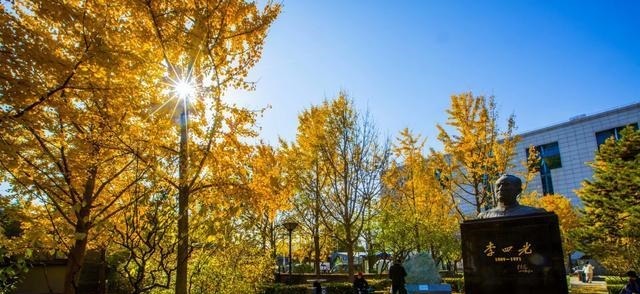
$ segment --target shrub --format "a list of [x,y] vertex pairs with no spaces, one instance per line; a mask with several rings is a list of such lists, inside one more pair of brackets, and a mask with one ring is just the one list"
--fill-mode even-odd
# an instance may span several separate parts
[[[291,285],[290,286],[279,283],[273,284],[262,285],[260,293],[267,294],[299,294],[306,293],[311,286],[310,284]],[[336,294],[352,294],[353,292],[352,284],[348,282],[326,282],[321,285],[327,289],[327,293]],[[368,280],[369,286],[374,290],[384,290],[390,287],[390,280],[386,279],[372,279]]]
[[352,294],[353,292],[352,284],[350,283],[324,283],[323,286],[327,288],[327,293],[338,294]]
[[[343,282],[341,283],[323,283],[323,287],[327,287],[327,293],[336,294],[353,294],[353,285],[350,283]],[[372,290],[384,290],[391,286],[391,281],[387,279],[381,280],[368,280],[368,284]]]
[[[218,249],[220,253],[214,254],[206,248],[192,251],[189,265],[190,271],[189,285],[191,293],[211,293],[224,294],[247,293],[255,293],[259,289],[261,285],[273,278],[272,267],[272,260],[258,248],[248,246],[239,243],[227,243],[227,245]],[[305,293],[304,291],[295,293]]]
[[369,286],[375,290],[383,290],[390,287],[391,285],[391,280],[387,279],[370,279],[372,280],[368,280]]
[[286,285],[278,283],[274,284],[264,285],[261,289],[261,293],[266,294],[306,294],[308,290],[309,285]]
[[605,280],[608,285],[610,284],[613,285],[621,284],[623,285],[627,283],[627,278],[618,276],[605,276]]
[[462,277],[447,277],[442,279],[444,283],[450,284],[452,288],[452,292],[463,292],[464,290],[464,278]]
[[295,264],[294,267],[293,272],[296,273],[313,273],[314,271],[314,266],[311,264],[305,263],[301,263],[303,264]]
[[613,294],[619,294],[621,290],[625,287],[625,284],[615,284],[609,285],[608,283],[607,288],[608,293]]

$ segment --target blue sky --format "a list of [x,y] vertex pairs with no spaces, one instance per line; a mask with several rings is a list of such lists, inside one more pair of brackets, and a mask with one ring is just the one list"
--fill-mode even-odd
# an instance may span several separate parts
[[519,133],[565,121],[576,115],[591,114],[640,101],[640,1],[321,1],[285,0],[282,14],[270,29],[261,61],[251,72],[249,79],[257,82],[256,92],[230,92],[228,98],[254,108],[272,105],[260,121],[262,138],[275,145],[278,135],[290,141],[294,139],[297,125],[297,116],[302,110],[327,98],[335,97],[340,90],[345,90],[362,111],[368,109],[381,132],[394,139],[401,129],[407,127],[427,138],[427,145],[439,148],[435,125],[445,123],[451,95],[468,91],[478,95],[495,95],[502,123],[511,112],[515,114]]

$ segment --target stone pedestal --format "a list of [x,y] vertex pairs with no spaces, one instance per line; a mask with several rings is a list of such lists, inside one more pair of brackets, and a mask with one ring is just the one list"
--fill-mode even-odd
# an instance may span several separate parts
[[557,216],[553,213],[542,213],[524,216],[496,218],[466,221],[461,224],[462,242],[462,251],[464,266],[465,291],[469,294],[485,294],[505,293],[528,294],[566,294],[568,290],[563,259],[563,254]]

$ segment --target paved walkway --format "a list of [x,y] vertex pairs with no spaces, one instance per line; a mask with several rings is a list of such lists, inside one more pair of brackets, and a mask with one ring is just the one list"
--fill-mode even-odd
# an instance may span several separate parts
[[607,294],[606,281],[594,281],[591,283],[583,283],[579,281],[577,277],[573,276],[570,278],[571,288],[570,294]]

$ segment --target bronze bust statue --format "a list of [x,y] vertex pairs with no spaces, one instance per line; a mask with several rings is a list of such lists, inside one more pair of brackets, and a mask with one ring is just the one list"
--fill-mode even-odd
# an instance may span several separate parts
[[522,182],[518,177],[511,175],[503,175],[495,182],[495,191],[498,203],[497,207],[491,209],[478,214],[478,218],[482,219],[500,217],[517,216],[547,212],[544,209],[521,205],[517,202],[517,197],[522,191]]

